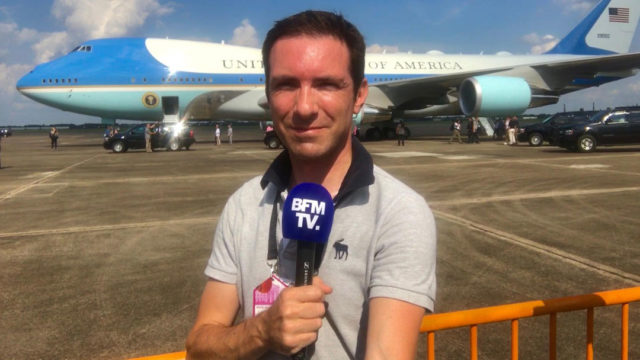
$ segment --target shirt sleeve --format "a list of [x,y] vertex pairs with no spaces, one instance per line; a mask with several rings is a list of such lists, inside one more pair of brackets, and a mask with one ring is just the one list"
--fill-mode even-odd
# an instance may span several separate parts
[[213,242],[212,251],[205,270],[205,274],[210,278],[227,283],[236,283],[238,271],[236,252],[236,247],[232,221],[237,221],[238,216],[233,216],[236,206],[233,196],[227,203],[219,219],[214,236]]
[[387,297],[409,302],[433,311],[436,291],[436,234],[435,221],[431,211],[422,197],[415,192],[411,191],[404,195],[396,197],[383,213],[380,231],[377,241],[371,279],[369,297]]

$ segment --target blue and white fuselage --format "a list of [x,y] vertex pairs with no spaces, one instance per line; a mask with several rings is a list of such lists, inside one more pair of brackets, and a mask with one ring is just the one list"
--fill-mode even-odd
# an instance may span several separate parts
[[[640,54],[618,54],[627,52],[640,16],[640,3],[630,0],[603,0],[579,25],[548,54],[531,56],[388,54],[367,54],[364,71],[371,88],[362,118],[364,122],[399,117],[447,114],[498,115],[519,113],[528,108],[555,103],[562,94],[634,75],[640,66]],[[61,58],[39,65],[17,82],[18,91],[37,101],[67,111],[110,119],[125,119],[159,121],[175,121],[181,119],[209,120],[214,119],[269,120],[269,112],[264,90],[264,70],[260,49],[214,43],[152,38],[114,38],[88,41]],[[611,23],[608,12],[611,7],[631,9],[627,23]]]

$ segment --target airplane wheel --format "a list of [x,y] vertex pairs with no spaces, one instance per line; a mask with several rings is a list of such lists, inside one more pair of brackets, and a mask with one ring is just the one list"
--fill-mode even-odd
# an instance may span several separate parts
[[122,153],[126,151],[126,147],[123,141],[116,141],[112,146],[112,151],[115,153]]

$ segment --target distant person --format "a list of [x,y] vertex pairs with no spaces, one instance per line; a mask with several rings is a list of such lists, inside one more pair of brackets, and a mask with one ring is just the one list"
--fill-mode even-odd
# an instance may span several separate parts
[[403,146],[405,145],[406,133],[406,129],[403,121],[399,122],[396,128],[396,131],[398,146]]
[[505,133],[505,129],[504,125],[505,123],[503,119],[499,119],[495,124],[493,138],[499,140],[500,140],[504,137]]
[[112,136],[113,135],[112,128],[113,127],[109,126],[105,129],[105,131],[103,135],[104,139],[106,140]]
[[[4,137],[5,136],[0,136],[0,152],[1,154],[2,146],[2,140]],[[1,162],[1,156],[0,159],[0,169],[2,169]]]
[[56,127],[51,127],[49,134],[49,135],[51,142],[51,149],[56,150],[57,150],[57,145],[59,134],[59,133]]
[[509,116],[507,116],[504,122],[505,136],[505,140],[504,145],[509,145],[509,133],[508,135],[510,120],[511,122],[511,117]]
[[221,143],[221,138],[220,140],[221,134],[221,132],[218,124],[216,124],[215,131],[215,135],[216,145],[220,145]]
[[145,129],[145,133],[144,131],[145,138],[146,152],[151,152],[153,151],[151,137],[154,133],[153,129],[154,129],[156,125],[155,124],[147,123]]
[[517,141],[516,136],[518,131],[519,125],[518,117],[516,116],[512,116],[511,121],[510,120],[508,129],[509,145],[517,145]]
[[456,119],[451,125],[450,127],[450,131],[452,132],[451,136],[449,140],[449,144],[451,143],[455,136],[456,138],[457,136],[458,143],[462,144],[461,135],[461,124],[460,119]]
[[232,126],[231,124],[228,124],[227,133],[228,140],[229,144],[232,144],[233,131]]
[[478,134],[479,128],[479,121],[477,117],[470,117],[469,120],[470,126],[469,143],[479,143],[479,138]]

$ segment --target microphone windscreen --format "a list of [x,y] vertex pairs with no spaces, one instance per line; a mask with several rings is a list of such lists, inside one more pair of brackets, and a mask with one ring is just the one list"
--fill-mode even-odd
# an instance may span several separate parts
[[289,193],[284,204],[282,220],[282,231],[285,238],[308,242],[322,243],[326,243],[330,234],[333,220],[334,210],[333,202],[330,194],[323,186],[313,183],[302,183],[295,186]]

